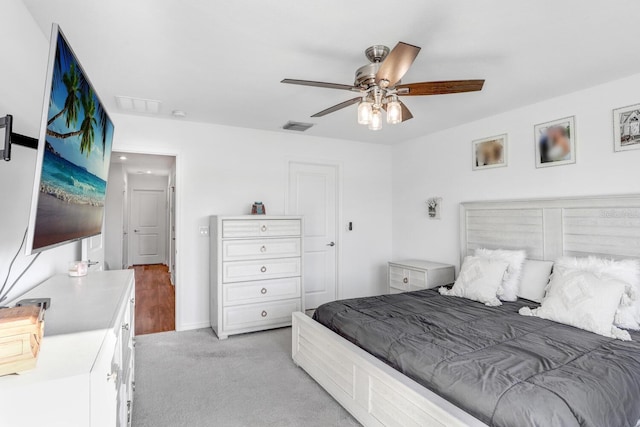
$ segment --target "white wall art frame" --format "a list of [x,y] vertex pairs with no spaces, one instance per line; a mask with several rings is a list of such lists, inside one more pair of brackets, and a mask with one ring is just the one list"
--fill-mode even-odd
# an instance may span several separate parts
[[631,150],[640,149],[640,104],[637,104],[620,108],[613,110],[614,151],[618,152]]
[[[499,168],[508,166],[508,136],[506,133],[499,135],[493,136],[472,141],[472,170],[481,170]],[[488,160],[483,153],[484,150],[496,151],[498,148],[502,151],[500,156],[494,156],[493,160]]]
[[534,126],[534,136],[536,160],[536,167],[540,168],[572,164],[576,163],[576,123],[575,116],[564,118],[543,123]]

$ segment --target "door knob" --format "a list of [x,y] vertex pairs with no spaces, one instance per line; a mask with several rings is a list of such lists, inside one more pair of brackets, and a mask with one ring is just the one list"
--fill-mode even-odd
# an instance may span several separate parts
[[331,242],[326,245],[332,247],[335,246],[335,242]]
[[138,229],[134,229],[134,232],[137,233],[140,231]]

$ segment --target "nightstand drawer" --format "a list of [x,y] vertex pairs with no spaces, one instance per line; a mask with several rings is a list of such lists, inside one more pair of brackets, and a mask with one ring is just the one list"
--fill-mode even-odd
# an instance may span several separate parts
[[390,266],[389,269],[389,286],[394,289],[405,292],[409,290],[409,278],[404,269],[398,267]]
[[223,301],[225,306],[231,305],[246,304],[296,298],[301,298],[301,278],[296,278],[274,279],[270,280],[246,282],[247,283],[233,283],[223,284]]
[[301,238],[283,238],[281,239],[236,240],[223,240],[222,245],[223,261],[249,260],[288,257],[299,257],[301,254]]
[[223,283],[241,282],[246,281],[293,277],[299,277],[301,272],[301,258],[284,258],[282,259],[254,260],[250,261],[241,261],[223,262]]
[[275,220],[223,220],[222,225],[222,238],[240,238],[263,237],[301,236],[301,220],[273,219]]
[[301,301],[299,297],[298,299],[279,301],[275,302],[254,304],[230,307],[223,308],[223,319],[225,330],[246,329],[277,325],[286,325],[291,323],[291,313],[301,310]]

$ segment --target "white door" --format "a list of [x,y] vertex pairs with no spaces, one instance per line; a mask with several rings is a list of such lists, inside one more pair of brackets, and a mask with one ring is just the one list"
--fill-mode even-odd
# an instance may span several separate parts
[[105,250],[103,242],[104,230],[104,224],[103,226],[102,233],[92,237],[86,238],[82,240],[82,259],[89,262],[89,271],[102,271],[106,269],[104,265],[105,255]]
[[329,165],[319,165],[303,163],[290,163],[289,170],[289,200],[288,213],[294,215],[304,215],[304,271],[305,309],[313,309],[326,302],[337,300],[337,228],[338,216],[337,167]]
[[165,262],[166,234],[166,195],[165,190],[149,190],[133,189],[131,193],[131,205],[129,227],[129,238],[131,242],[130,260],[132,265],[151,264],[160,264]]

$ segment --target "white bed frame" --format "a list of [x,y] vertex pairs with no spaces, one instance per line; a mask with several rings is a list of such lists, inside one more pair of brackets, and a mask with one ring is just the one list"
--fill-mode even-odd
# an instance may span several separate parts
[[[530,259],[553,261],[561,256],[578,256],[597,255],[612,258],[640,258],[640,195],[461,203],[460,208],[460,237],[461,259],[476,248],[526,249]],[[301,312],[293,313],[292,332],[292,355],[294,362],[310,375],[364,426],[486,426],[481,421],[390,367],[360,348],[326,328]]]

